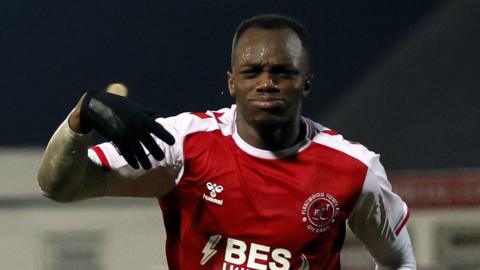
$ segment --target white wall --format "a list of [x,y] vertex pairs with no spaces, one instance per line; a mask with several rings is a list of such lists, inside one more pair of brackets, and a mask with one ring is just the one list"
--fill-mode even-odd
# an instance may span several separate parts
[[52,262],[47,237],[53,233],[76,234],[83,232],[95,232],[101,239],[100,263],[105,269],[126,270],[136,269],[141,270],[156,270],[165,269],[164,242],[165,236],[159,206],[153,198],[142,202],[134,202],[132,207],[122,201],[120,208],[105,205],[73,206],[58,205],[58,207],[35,207],[23,209],[0,210],[0,269],[44,270],[51,269]]
[[165,236],[160,209],[155,199],[104,198],[69,204],[62,204],[53,202],[41,196],[40,190],[36,182],[36,174],[43,150],[38,148],[5,148],[0,150],[0,182],[2,186],[0,190],[0,269],[45,270],[50,270],[51,256],[48,243],[49,237],[56,234],[71,235],[76,235],[83,232],[98,235],[102,248],[100,257],[102,269],[129,270],[135,269],[142,270],[157,270],[166,269],[164,245]]
[[0,198],[6,198],[22,196],[29,196],[38,195],[40,190],[36,182],[36,174],[43,151],[43,149],[37,148],[0,148],[0,179],[1,183],[0,194]]

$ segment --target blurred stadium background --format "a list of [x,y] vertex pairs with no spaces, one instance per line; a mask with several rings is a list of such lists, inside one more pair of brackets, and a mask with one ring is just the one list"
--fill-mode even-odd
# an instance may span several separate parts
[[[45,270],[158,270],[165,269],[164,234],[160,210],[155,199],[95,199],[73,204],[56,204],[42,197],[36,183],[36,172],[43,149],[56,127],[66,116],[84,90],[102,87],[119,80],[129,86],[133,99],[156,108],[161,115],[170,115],[185,111],[201,111],[228,106],[232,101],[226,93],[226,71],[229,66],[230,44],[234,29],[241,19],[259,13],[282,13],[302,20],[312,36],[313,90],[305,105],[306,115],[381,154],[394,188],[410,205],[412,213],[408,224],[420,270],[448,269],[480,270],[480,115],[480,51],[480,2],[475,0],[445,1],[262,1],[227,2],[223,1],[57,1],[3,1],[0,5],[0,96],[1,100],[0,169],[0,269]],[[372,269],[372,260],[350,233],[343,252],[343,270]]]

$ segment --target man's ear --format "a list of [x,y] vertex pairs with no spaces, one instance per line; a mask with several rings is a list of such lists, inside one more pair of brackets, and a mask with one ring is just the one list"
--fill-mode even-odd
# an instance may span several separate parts
[[228,79],[228,86],[229,92],[232,97],[234,97],[235,93],[235,84],[234,77],[231,70],[229,70],[227,71]]
[[311,78],[310,78],[306,79],[306,80],[304,84],[304,88],[303,95],[304,97],[308,96],[309,92],[310,94],[311,86]]

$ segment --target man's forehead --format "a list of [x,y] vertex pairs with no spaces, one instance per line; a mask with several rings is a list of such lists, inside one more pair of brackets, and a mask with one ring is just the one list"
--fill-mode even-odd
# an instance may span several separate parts
[[300,39],[295,32],[287,28],[277,29],[270,29],[250,28],[245,31],[239,39],[236,47],[234,56],[239,63],[248,62],[256,62],[261,59],[265,60],[270,58],[274,58],[278,61],[282,61],[300,60],[304,55],[304,50]]

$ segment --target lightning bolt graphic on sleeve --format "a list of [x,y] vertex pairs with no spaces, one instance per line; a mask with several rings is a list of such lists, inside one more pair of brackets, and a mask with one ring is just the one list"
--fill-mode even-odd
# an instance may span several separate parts
[[202,259],[200,262],[201,265],[203,265],[212,257],[217,253],[217,250],[214,249],[222,237],[221,235],[212,235],[207,242],[202,252],[204,254]]

